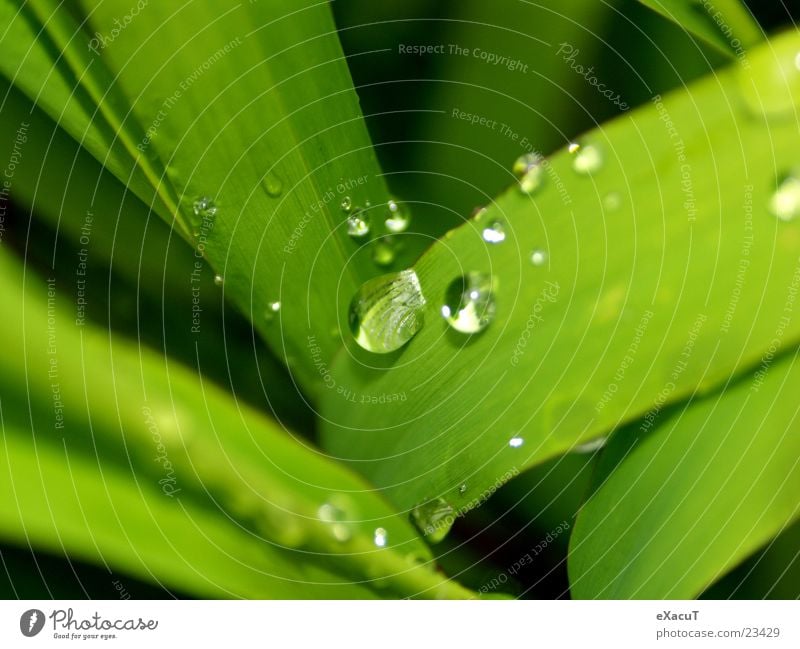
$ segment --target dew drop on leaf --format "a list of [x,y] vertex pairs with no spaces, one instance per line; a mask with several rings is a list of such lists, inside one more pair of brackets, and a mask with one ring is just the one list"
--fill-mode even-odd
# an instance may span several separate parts
[[483,230],[482,234],[483,238],[487,243],[496,244],[503,242],[506,238],[505,227],[501,221],[495,220],[486,226]]
[[388,211],[388,215],[385,221],[385,225],[388,231],[394,233],[400,233],[405,231],[408,227],[410,223],[410,216],[406,207],[400,204],[393,199],[390,199],[387,204]]
[[273,301],[268,304],[265,313],[265,319],[268,321],[272,321],[277,315],[280,311],[281,307],[281,301]]
[[590,454],[602,448],[606,445],[608,438],[606,437],[599,437],[586,443],[577,446],[572,449],[574,453],[583,454]]
[[791,221],[800,216],[800,178],[797,173],[789,173],[780,182],[777,188],[770,198],[768,207],[770,212],[779,219],[785,221]]
[[370,229],[369,216],[362,210],[357,210],[357,211],[349,215],[346,222],[348,235],[354,239],[362,239],[369,235]]
[[442,315],[450,326],[457,331],[468,334],[478,333],[486,329],[495,317],[494,281],[491,275],[477,272],[471,272],[452,281],[446,291],[445,302],[441,310]]
[[530,258],[531,264],[537,267],[543,266],[547,261],[547,254],[544,250],[540,249],[536,249],[532,251]]
[[377,527],[374,532],[374,544],[378,547],[382,548],[385,547],[388,541],[388,533],[383,527]]
[[620,194],[616,192],[609,192],[603,199],[603,206],[607,212],[613,212],[619,209],[621,205],[622,201]]
[[275,198],[279,197],[283,190],[283,183],[277,175],[273,172],[268,172],[263,179],[262,183],[266,192],[270,197]]
[[452,526],[455,518],[454,508],[441,497],[418,504],[411,512],[411,520],[430,543],[438,543],[444,539]]
[[538,191],[543,185],[545,178],[545,171],[540,155],[533,153],[529,153],[521,156],[515,161],[512,170],[516,177],[518,178],[520,190],[526,194],[531,195]]
[[376,353],[389,353],[398,349],[408,342],[422,327],[424,322],[423,311],[426,301],[423,295],[418,277],[414,271],[409,269],[375,278],[364,283],[359,289],[351,301],[349,312],[349,322],[351,331],[357,343],[368,351]]
[[201,218],[213,218],[217,213],[218,209],[213,199],[207,196],[201,196],[194,201],[193,206],[193,211],[195,215]]
[[332,501],[328,501],[319,508],[318,513],[319,518],[322,522],[327,523],[332,535],[337,541],[344,542],[349,540],[352,536],[352,529],[348,514],[343,506],[339,503]]
[[509,446],[512,448],[517,448],[521,447],[524,443],[524,439],[522,437],[516,436],[512,437],[509,441]]
[[222,275],[218,274],[214,276],[214,284],[218,286],[222,286],[224,283],[224,278]]
[[350,196],[344,196],[341,201],[340,206],[343,212],[348,213],[352,210],[352,200]]
[[[591,145],[570,145],[569,151],[573,157],[572,163],[572,167],[575,172],[581,175],[591,175],[601,170],[604,162],[603,155],[598,146]],[[573,150],[573,146],[577,147]]]

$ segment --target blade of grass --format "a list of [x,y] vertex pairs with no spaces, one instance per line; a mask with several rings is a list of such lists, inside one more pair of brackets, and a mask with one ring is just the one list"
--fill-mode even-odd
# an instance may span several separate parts
[[[770,346],[788,347],[800,340],[800,322],[792,319],[780,327],[797,268],[800,221],[782,221],[768,211],[782,175],[796,166],[797,73],[776,86],[771,67],[788,70],[800,45],[798,34],[790,34],[762,48],[763,59],[749,71],[733,67],[624,116],[585,136],[579,156],[563,151],[546,162],[543,188],[530,197],[514,186],[485,211],[434,245],[415,266],[426,299],[425,326],[406,348],[393,355],[376,358],[352,344],[331,369],[330,380],[338,389],[328,391],[323,403],[325,447],[367,475],[403,508],[431,498],[444,497],[458,507],[473,505],[514,469],[522,470],[697,392],[715,390],[730,377],[753,366]],[[440,313],[449,284],[465,272],[491,273],[495,278],[496,319],[482,334],[469,337],[450,329]],[[489,244],[482,235],[497,220],[504,226],[505,241]],[[595,151],[602,161],[591,175],[577,173],[573,166],[591,161]],[[542,250],[547,258],[530,261],[534,250]]]

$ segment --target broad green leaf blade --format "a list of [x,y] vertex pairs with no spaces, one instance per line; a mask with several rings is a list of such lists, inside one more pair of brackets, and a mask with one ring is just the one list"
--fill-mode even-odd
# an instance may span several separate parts
[[[357,287],[374,272],[370,248],[350,239],[340,205],[347,196],[355,208],[366,207],[376,233],[382,231],[387,195],[352,86],[327,3],[284,1],[230,5],[194,2],[180,7],[152,2],[96,56],[111,70],[146,135],[137,145],[144,155],[155,154],[164,166],[170,183],[179,191],[181,208],[198,233],[208,235],[204,254],[217,274],[224,278],[226,297],[248,316],[273,349],[288,362],[301,385],[313,394],[322,384],[317,360],[327,364],[339,346],[347,303]],[[87,32],[102,32],[127,5],[121,2],[83,2]],[[203,196],[214,201],[217,213],[205,224],[192,214],[194,202]],[[316,359],[308,350],[312,344],[321,351]],[[282,305],[277,316],[272,304]]]
[[[77,459],[84,457],[100,470],[116,473],[165,501],[206,508],[214,520],[254,539],[279,555],[273,574],[309,585],[308,597],[335,596],[341,591],[311,588],[319,579],[304,576],[330,573],[332,584],[359,583],[394,596],[469,596],[468,592],[431,570],[430,555],[408,522],[396,515],[369,485],[260,415],[180,365],[88,325],[75,325],[74,306],[56,282],[37,279],[29,269],[24,275],[7,253],[1,254],[0,265],[5,311],[0,332],[8,348],[0,358],[0,395],[5,421],[4,437],[21,436],[15,452],[26,445],[31,453],[44,444]],[[25,488],[27,479],[15,473],[0,495],[4,510],[15,502],[14,492]],[[57,520],[32,541],[51,546],[59,528]],[[86,519],[74,543],[90,545],[94,519]],[[10,520],[4,533],[18,539],[19,525],[27,525],[26,510],[20,511],[21,524]],[[72,492],[71,485],[57,481],[44,485],[46,492]],[[204,566],[199,561],[192,566],[202,574]],[[79,493],[93,483],[88,476]],[[129,551],[135,553],[137,548],[126,542]]]
[[[578,153],[560,152],[546,163],[542,189],[528,197],[515,186],[479,215],[435,244],[415,266],[427,304],[424,329],[401,352],[378,358],[352,347],[336,361],[324,402],[324,445],[335,455],[351,461],[404,508],[441,495],[458,505],[471,503],[515,468],[532,466],[659,407],[719,386],[729,377],[755,364],[773,343],[797,268],[800,222],[776,218],[769,210],[777,185],[797,163],[798,139],[794,109],[800,96],[793,85],[799,72],[786,78],[780,98],[793,106],[777,114],[759,100],[772,83],[771,66],[781,67],[800,47],[800,37],[790,34],[764,48],[765,59],[748,71],[733,67],[631,113],[586,136]],[[494,275],[496,316],[485,332],[469,337],[450,328],[440,313],[452,280],[473,271]],[[798,342],[800,322],[790,321],[781,331],[778,347]],[[503,224],[505,241],[491,244],[483,239],[485,229],[496,239],[495,220]],[[781,184],[781,200],[771,205],[786,217],[787,184]]]
[[[795,352],[790,357],[763,365],[756,374],[742,379],[721,394],[688,404],[660,422],[655,430],[638,441],[580,511],[571,544],[569,567],[572,595],[581,598],[685,599],[695,597],[721,576],[800,517],[800,409],[793,397],[800,382],[800,363]],[[631,441],[622,433],[607,451],[615,456],[615,445],[630,447]],[[625,432],[642,438],[640,430]]]
[[705,3],[694,0],[638,0],[645,5],[679,25],[719,51],[730,57],[744,58],[745,48],[756,44],[764,39],[764,34],[745,5],[741,0],[717,0],[713,3]]
[[[5,55],[0,60],[0,72],[83,146],[143,201],[169,221],[173,218],[169,207],[174,203],[166,191],[158,192],[159,183],[153,184],[144,169],[125,147],[126,130],[136,132],[137,124],[126,117],[127,111],[117,89],[112,87],[108,72],[98,60],[81,70],[69,62],[76,57],[84,59],[90,54],[88,39],[79,34],[67,44],[57,37],[65,37],[65,26],[74,24],[65,12],[60,12],[44,24],[36,16],[46,15],[39,0],[21,4],[15,0],[0,0],[0,41]],[[116,123],[106,119],[109,112],[117,117]]]

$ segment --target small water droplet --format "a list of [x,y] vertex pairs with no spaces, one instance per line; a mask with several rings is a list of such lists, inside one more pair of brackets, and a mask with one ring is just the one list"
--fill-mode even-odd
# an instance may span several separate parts
[[318,513],[319,519],[324,522],[329,524],[329,528],[334,538],[341,542],[347,541],[351,538],[352,534],[351,524],[348,520],[348,515],[344,508],[339,504],[334,502],[327,502],[319,508]]
[[386,546],[388,539],[388,533],[383,527],[377,527],[374,532],[374,544],[378,547],[382,548]]
[[505,227],[502,221],[496,220],[488,224],[483,230],[482,235],[484,240],[488,243],[495,244],[503,242],[506,238]]
[[516,436],[512,437],[509,441],[509,446],[512,448],[517,448],[521,447],[524,443],[524,439],[522,437]]
[[571,142],[568,146],[568,151],[571,155],[572,154],[576,153],[581,147],[580,143],[575,142]]
[[340,205],[343,212],[349,213],[352,208],[352,200],[350,196],[344,196],[341,201]]
[[213,282],[214,281],[215,285],[220,286],[224,285],[224,277],[219,274],[215,275]]
[[547,261],[547,253],[541,249],[537,249],[532,251],[530,258],[532,265],[539,267],[543,266]]
[[470,218],[476,221],[480,220],[487,211],[487,208],[483,206],[476,206],[470,214]]
[[464,483],[459,486],[459,494],[463,495],[467,490],[467,485]]
[[769,211],[780,220],[789,221],[796,219],[800,214],[800,178],[797,173],[791,173],[784,176],[781,180],[777,188],[770,198],[769,203]]
[[193,204],[193,210],[195,215],[202,218],[212,218],[217,214],[218,209],[212,198],[207,196],[203,196],[196,199]]
[[283,183],[277,175],[273,172],[268,172],[261,181],[268,195],[273,198],[276,198],[280,196],[283,190]]
[[349,313],[349,324],[356,341],[362,348],[375,353],[389,353],[398,349],[408,342],[422,327],[424,322],[423,311],[426,301],[423,295],[418,277],[414,271],[409,269],[375,278],[364,283],[351,301]]
[[417,505],[411,512],[412,521],[430,543],[437,543],[444,539],[455,521],[455,513],[453,507],[442,498],[437,498]]
[[406,207],[398,203],[394,200],[390,199],[387,204],[389,214],[385,221],[385,225],[388,231],[395,233],[402,233],[407,229],[410,223],[410,216]]
[[574,453],[585,454],[592,453],[604,447],[608,441],[608,437],[598,437],[598,438],[572,448]]
[[269,321],[273,320],[280,311],[281,307],[281,302],[279,301],[269,302],[265,311],[265,319]]
[[604,208],[609,212],[613,212],[620,208],[622,201],[620,194],[616,192],[610,192],[604,197],[603,202]]
[[452,328],[462,333],[472,334],[481,332],[486,329],[493,319],[495,314],[494,281],[491,275],[477,272],[471,272],[454,280],[449,286],[446,292],[444,305],[441,310],[442,315]]
[[516,160],[512,168],[513,173],[518,177],[520,190],[524,193],[531,195],[540,189],[545,180],[545,170],[542,163],[542,159],[537,153],[529,153],[521,156]]
[[346,222],[348,235],[352,238],[357,239],[362,239],[369,235],[370,231],[370,223],[369,216],[362,210],[357,210],[349,215]]
[[572,167],[575,172],[582,175],[591,175],[598,172],[602,168],[604,161],[602,152],[596,145],[577,145],[574,151],[571,144],[569,150],[573,156]]
[[372,250],[372,258],[374,263],[379,266],[384,267],[390,266],[394,261],[396,257],[396,248],[393,242],[381,239],[374,242]]

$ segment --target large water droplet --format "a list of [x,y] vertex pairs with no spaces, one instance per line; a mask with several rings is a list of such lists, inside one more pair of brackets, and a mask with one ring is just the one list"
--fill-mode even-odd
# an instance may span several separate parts
[[343,542],[348,541],[352,535],[352,529],[348,514],[343,506],[338,502],[332,500],[324,504],[319,508],[318,513],[319,519],[328,524],[332,535],[337,540]]
[[218,209],[213,199],[207,196],[201,196],[194,201],[193,206],[193,210],[195,215],[201,218],[213,218],[217,213]]
[[590,175],[596,173],[601,170],[604,162],[603,154],[597,146],[589,144],[590,145],[575,145],[578,147],[573,149],[573,145],[571,145],[569,150],[573,157],[572,166],[575,172],[582,175]]
[[477,272],[471,272],[454,280],[447,289],[445,297],[445,303],[441,310],[442,315],[452,328],[462,333],[473,334],[483,331],[493,320],[495,313],[494,281],[491,275]]
[[488,243],[495,244],[503,242],[506,238],[505,227],[502,221],[496,220],[487,225],[483,230],[482,235],[484,240]]
[[748,52],[748,66],[739,66],[740,88],[749,111],[756,115],[764,115],[768,118],[779,118],[794,119],[797,108],[800,104],[800,66],[798,66],[798,53],[800,53],[800,36],[793,30],[770,38],[769,47],[759,48]]
[[273,172],[268,172],[263,179],[262,183],[267,193],[270,197],[276,198],[280,196],[283,190],[283,183],[277,175]]
[[792,173],[785,176],[781,181],[775,192],[771,196],[769,202],[769,211],[780,220],[789,221],[796,219],[800,214],[800,178],[796,173]]
[[394,200],[390,199],[387,204],[389,213],[385,221],[385,225],[388,231],[394,233],[400,233],[405,231],[408,227],[410,223],[410,216],[406,207],[398,203]]
[[378,547],[382,548],[385,547],[388,541],[388,533],[383,527],[377,527],[374,532],[374,544]]
[[362,210],[357,210],[357,211],[349,215],[346,222],[348,235],[352,238],[357,239],[362,239],[369,235],[370,231],[370,223],[369,216]]
[[533,266],[541,267],[546,264],[547,260],[547,254],[544,250],[540,249],[536,249],[532,251],[530,259]]
[[349,319],[350,327],[357,343],[366,350],[377,353],[387,353],[397,350],[409,341],[423,326],[423,310],[426,303],[418,277],[414,271],[409,269],[375,278],[364,283],[357,292],[350,304]]
[[444,539],[454,523],[455,515],[453,507],[442,498],[437,498],[417,505],[411,512],[412,521],[429,542],[437,543]]
[[545,171],[540,155],[533,153],[529,153],[521,156],[516,160],[512,168],[513,173],[518,177],[520,190],[524,193],[532,194],[539,190],[545,181]]

